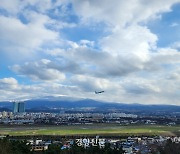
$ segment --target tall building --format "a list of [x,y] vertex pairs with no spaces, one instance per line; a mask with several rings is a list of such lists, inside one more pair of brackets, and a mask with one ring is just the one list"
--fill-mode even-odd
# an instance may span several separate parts
[[18,102],[14,102],[13,105],[13,113],[17,113],[18,111]]
[[13,105],[13,112],[16,113],[21,113],[25,112],[25,103],[23,102],[14,102]]

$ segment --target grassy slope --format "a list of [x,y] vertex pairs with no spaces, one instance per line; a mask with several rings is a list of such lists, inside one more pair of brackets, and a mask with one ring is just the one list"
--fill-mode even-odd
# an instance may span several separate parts
[[136,135],[140,134],[149,135],[174,135],[174,133],[179,133],[180,131],[180,126],[161,126],[157,125],[153,126],[148,125],[130,126],[124,126],[109,124],[99,124],[95,125],[88,125],[68,126],[45,126],[41,127],[35,126],[23,126],[19,127],[15,126],[8,127],[6,126],[0,127],[0,133],[1,135],[5,134],[18,136],[19,135],[71,135],[90,134],[96,134],[101,135],[105,134],[128,135]]

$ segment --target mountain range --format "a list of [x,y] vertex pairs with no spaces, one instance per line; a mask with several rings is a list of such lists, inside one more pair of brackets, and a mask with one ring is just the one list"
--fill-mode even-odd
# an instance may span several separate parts
[[[98,111],[105,112],[112,111],[116,112],[116,111],[120,112],[135,113],[154,113],[154,114],[158,113],[169,114],[176,113],[180,113],[180,106],[172,105],[147,105],[139,104],[133,103],[135,104],[116,103],[112,102],[110,103],[88,99],[80,99],[82,100],[75,99],[71,99],[65,98],[67,99],[59,98],[45,98],[41,99],[34,99],[25,101],[26,105],[26,111],[48,111],[52,112],[54,111],[58,112],[63,109],[66,110],[84,110],[90,109],[94,111]],[[13,106],[12,102],[0,102],[0,111],[4,111],[2,110],[8,111],[12,110]]]

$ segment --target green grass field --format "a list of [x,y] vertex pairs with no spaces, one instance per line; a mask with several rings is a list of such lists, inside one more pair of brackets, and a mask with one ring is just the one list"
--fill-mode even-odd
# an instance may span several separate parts
[[150,125],[139,125],[123,126],[112,124],[94,124],[92,125],[85,125],[65,126],[0,126],[0,135],[25,136],[23,135],[88,135],[86,134],[93,135],[142,135],[175,135],[180,134],[180,126],[170,126]]

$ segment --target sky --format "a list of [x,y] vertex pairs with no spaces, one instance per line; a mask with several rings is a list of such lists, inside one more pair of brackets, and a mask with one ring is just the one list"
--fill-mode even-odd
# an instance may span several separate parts
[[[62,97],[76,99],[92,99],[110,102],[152,104],[161,104],[180,105],[180,0],[102,0],[0,0],[0,101],[23,100],[44,98],[51,97],[58,98]],[[99,94],[93,92],[102,90],[106,92]]]

